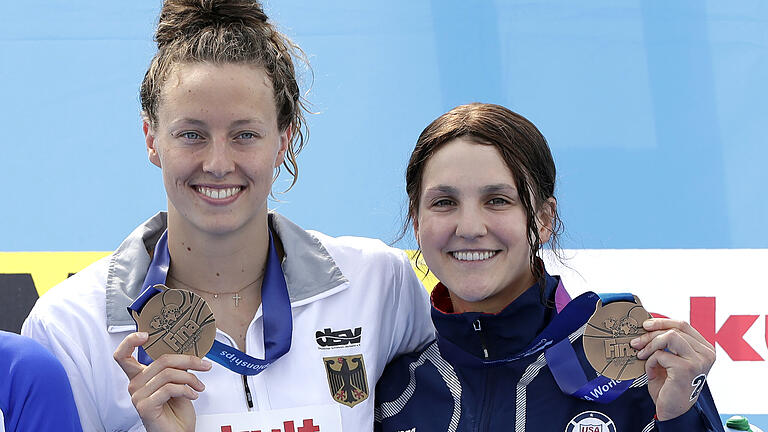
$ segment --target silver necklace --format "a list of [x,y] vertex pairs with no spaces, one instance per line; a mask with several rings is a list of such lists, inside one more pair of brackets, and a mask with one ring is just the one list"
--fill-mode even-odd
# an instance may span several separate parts
[[247,288],[252,286],[257,283],[261,280],[264,273],[264,268],[262,270],[255,280],[236,291],[228,292],[216,292],[204,290],[193,286],[182,281],[168,274],[168,277],[177,283],[194,291],[205,293],[211,295],[213,299],[218,300],[220,296],[231,295],[236,307],[238,307],[240,301],[244,298],[239,294]]

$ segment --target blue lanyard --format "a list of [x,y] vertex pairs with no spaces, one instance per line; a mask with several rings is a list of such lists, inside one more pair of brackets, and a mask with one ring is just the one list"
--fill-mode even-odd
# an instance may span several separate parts
[[[261,293],[264,325],[263,330],[265,353],[265,359],[254,358],[233,347],[214,340],[213,345],[206,357],[241,375],[257,375],[290,350],[292,333],[292,317],[290,300],[285,279],[275,247],[271,232],[269,232],[269,248]],[[165,284],[170,262],[170,256],[167,244],[167,230],[159,239],[143,285],[143,292],[127,309],[139,312],[150,298],[161,291],[154,286]],[[142,364],[149,365],[153,359],[139,346],[138,359]]]
[[[603,403],[611,402],[631,386],[634,380],[618,381],[599,375],[592,380],[588,380],[568,336],[584,325],[593,314],[598,300],[602,299],[604,305],[614,301],[634,301],[633,295],[624,293],[598,295],[593,292],[585,292],[565,305],[539,335],[525,348],[517,353],[505,358],[493,360],[481,359],[467,352],[438,333],[437,338],[438,345],[444,357],[451,359],[451,363],[475,368],[498,367],[511,363],[544,351],[548,366],[561,390],[565,393],[581,399]],[[566,295],[561,281],[557,288],[555,297]]]
[[[525,348],[510,357],[494,360],[487,360],[481,359],[465,351],[438,333],[437,338],[440,350],[449,357],[459,364],[471,367],[492,367],[507,364],[535,354],[555,344],[564,339],[566,340],[571,333],[581,327],[588,319],[594,311],[595,305],[599,297],[594,292],[586,292],[569,302],[553,319],[537,337]],[[555,298],[560,290],[565,296],[565,290],[561,282],[557,285]]]
[[[545,354],[548,366],[562,392],[580,399],[602,403],[609,403],[617,398],[633,384],[634,379],[618,381],[599,375],[589,381],[580,361],[569,339],[565,338],[547,349]],[[634,295],[627,293],[599,294],[600,300],[606,305],[615,301],[625,301],[634,302]],[[594,303],[591,310],[594,312]]]

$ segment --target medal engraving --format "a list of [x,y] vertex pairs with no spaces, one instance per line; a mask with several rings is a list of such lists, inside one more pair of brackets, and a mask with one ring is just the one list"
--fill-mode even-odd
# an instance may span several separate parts
[[155,295],[147,301],[140,314],[132,311],[139,331],[148,332],[149,340],[142,347],[154,361],[164,354],[187,354],[202,358],[206,355],[213,345],[216,329],[214,316],[210,308],[202,298],[189,291],[178,289],[170,289],[160,286],[164,288],[162,292]]
[[638,378],[644,373],[645,361],[638,359],[636,350],[630,346],[630,341],[646,332],[641,325],[644,321],[651,318],[650,314],[643,308],[638,298],[634,296],[636,302],[616,301],[603,306],[602,300],[597,301],[596,310],[589,320],[583,336],[583,345],[587,359],[592,367],[600,374],[608,378],[620,381]]

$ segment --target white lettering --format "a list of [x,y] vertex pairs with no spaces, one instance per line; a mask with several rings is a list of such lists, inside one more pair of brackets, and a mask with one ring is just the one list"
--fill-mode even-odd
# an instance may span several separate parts
[[[590,395],[594,398],[598,398],[601,396],[617,384],[620,382],[615,380],[610,380],[608,383],[597,387],[590,392]],[[587,400],[591,400],[593,399],[589,399]]]

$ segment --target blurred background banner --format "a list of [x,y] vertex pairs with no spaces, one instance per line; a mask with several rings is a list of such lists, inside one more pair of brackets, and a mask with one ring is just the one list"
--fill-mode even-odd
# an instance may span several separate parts
[[[530,118],[548,139],[558,167],[557,199],[566,228],[564,243],[572,257],[563,271],[571,290],[636,291],[652,311],[699,322],[718,346],[718,359],[711,381],[722,412],[752,414],[753,423],[768,429],[768,404],[761,401],[768,385],[765,284],[761,274],[768,248],[767,145],[768,83],[768,3],[761,1],[456,1],[452,0],[371,2],[271,0],[265,3],[269,16],[307,52],[312,69],[302,68],[302,80],[315,114],[309,116],[310,143],[301,157],[299,183],[271,206],[303,226],[335,235],[358,235],[396,240],[405,207],[404,168],[417,136],[430,121],[455,105],[476,101],[500,103]],[[22,318],[41,291],[99,257],[116,246],[134,227],[166,205],[159,169],[148,163],[140,126],[138,88],[155,47],[151,39],[161,0],[4,2],[0,20],[0,125],[3,131],[0,178],[5,196],[0,213],[0,305],[14,314],[0,315],[0,326]],[[395,245],[408,250],[416,245],[408,235]],[[282,177],[276,189],[286,188],[289,179]]]

